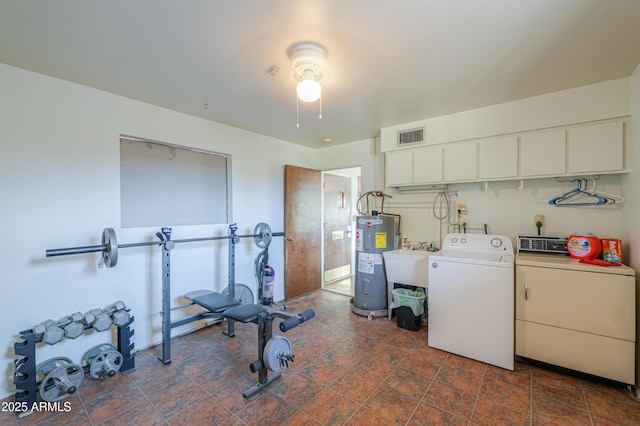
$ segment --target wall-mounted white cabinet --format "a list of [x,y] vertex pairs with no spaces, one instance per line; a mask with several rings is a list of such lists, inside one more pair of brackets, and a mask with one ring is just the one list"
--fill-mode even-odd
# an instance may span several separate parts
[[532,132],[520,135],[519,155],[520,163],[520,176],[525,177],[563,176],[566,172],[566,129],[554,129],[550,130],[537,132]]
[[408,149],[404,150],[387,152],[385,155],[386,161],[386,180],[387,186],[395,186],[413,184],[413,150]]
[[442,150],[442,146],[436,145],[437,146],[432,146],[414,149],[413,167],[414,181],[419,184],[422,183],[437,183],[442,181],[443,175]]
[[443,178],[442,171],[442,145],[432,146],[394,151],[386,153],[386,180],[387,186],[393,187],[394,186],[415,185],[441,182]]
[[518,176],[518,138],[514,135],[503,136],[483,139],[478,141],[478,178],[483,179],[514,178]]
[[407,185],[452,183],[548,177],[564,177],[626,172],[625,149],[626,120],[620,119],[609,121],[485,138],[469,141],[453,142],[417,148],[386,152],[387,164],[386,186],[394,187]]
[[616,121],[588,125],[570,128],[568,132],[568,173],[577,174],[623,171],[624,167],[624,122]]
[[444,165],[443,170],[445,182],[470,181],[477,179],[477,141],[471,141],[469,142],[460,142],[447,144],[443,145],[444,149]]

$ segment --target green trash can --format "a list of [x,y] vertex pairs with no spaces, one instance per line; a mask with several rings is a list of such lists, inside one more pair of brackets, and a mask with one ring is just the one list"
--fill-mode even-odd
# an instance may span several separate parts
[[426,294],[423,288],[418,288],[414,290],[403,288],[392,289],[393,299],[388,309],[396,309],[397,326],[411,331],[417,331],[420,327],[420,323],[421,317],[424,312],[424,306],[426,298]]

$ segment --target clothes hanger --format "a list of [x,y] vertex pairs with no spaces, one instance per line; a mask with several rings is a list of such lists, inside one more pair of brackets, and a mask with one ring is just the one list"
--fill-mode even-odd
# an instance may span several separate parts
[[619,204],[624,202],[624,197],[617,195],[605,193],[601,191],[596,191],[596,185],[595,180],[597,179],[588,179],[592,181],[592,189],[590,190],[587,189],[586,191],[597,196],[607,199],[607,204]]
[[[613,203],[612,199],[603,197],[598,194],[586,190],[587,179],[576,179],[574,180],[577,184],[576,188],[566,192],[550,200],[549,199],[549,204],[560,207],[567,206],[578,206],[601,205]],[[586,189],[582,189],[584,184]]]

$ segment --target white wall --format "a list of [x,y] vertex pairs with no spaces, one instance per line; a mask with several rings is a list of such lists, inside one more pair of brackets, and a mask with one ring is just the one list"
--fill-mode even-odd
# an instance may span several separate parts
[[[640,225],[637,220],[640,209],[640,94],[640,65],[632,75],[631,84],[631,110],[629,155],[630,173],[623,177],[622,184],[622,190],[628,195],[622,215],[622,232],[623,238],[627,243],[625,253],[627,257],[626,263],[637,271],[640,271]],[[636,396],[640,397],[637,386],[640,382],[640,345],[637,338],[636,353],[637,358],[636,365]],[[638,275],[636,275],[636,286],[637,310],[640,305],[640,290],[638,286]],[[640,330],[640,316],[637,316],[637,331]]]
[[[100,244],[102,228],[115,227],[120,243],[154,240],[155,228],[120,229],[119,136],[123,134],[232,155],[233,221],[238,223],[238,234],[249,234],[257,222],[268,222],[274,232],[283,230],[283,164],[316,168],[315,151],[299,146],[56,79],[0,64],[0,142],[3,150],[0,156],[0,222],[3,226],[0,253],[2,268],[0,308],[0,346],[6,348],[0,361],[0,398],[13,393],[13,344],[19,340],[19,331],[29,329],[39,322],[123,300],[135,316],[133,341],[138,350],[161,341],[161,269],[159,248],[121,249],[116,268],[97,269],[98,254],[88,254],[51,258],[44,257],[47,249]],[[172,305],[180,304],[179,296],[188,291],[203,288],[222,290],[227,284],[227,242],[180,244],[172,251]],[[53,346],[39,345],[36,356],[39,361],[55,356],[67,356],[79,363],[87,350],[100,343],[115,342],[112,332],[92,332],[75,340],[66,340]],[[255,289],[253,262],[258,250],[249,239],[242,239],[236,254],[236,279]],[[173,227],[173,239],[227,234],[227,225]],[[270,262],[283,275],[283,238],[275,237],[270,248]],[[158,209],[172,199],[158,193]],[[276,300],[284,297],[282,285],[276,285]],[[174,331],[183,332],[197,324],[191,324]]]
[[380,154],[376,139],[373,138],[351,143],[325,147],[317,150],[317,164],[319,169],[324,170],[333,170],[360,166],[362,177],[362,191],[364,192],[382,188],[375,186],[382,182],[384,169],[380,167],[380,158],[384,157]]
[[425,144],[434,144],[478,138],[567,125],[624,116],[628,115],[629,107],[629,77],[604,82],[490,106],[381,129],[381,150],[384,152],[397,149],[397,132],[421,126],[425,126]]

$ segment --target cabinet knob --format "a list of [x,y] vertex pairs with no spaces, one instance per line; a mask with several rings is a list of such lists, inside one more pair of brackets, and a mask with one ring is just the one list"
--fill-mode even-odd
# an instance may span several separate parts
[[528,300],[528,286],[526,283],[524,286],[524,290],[525,300]]

